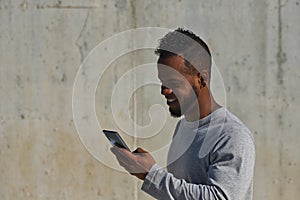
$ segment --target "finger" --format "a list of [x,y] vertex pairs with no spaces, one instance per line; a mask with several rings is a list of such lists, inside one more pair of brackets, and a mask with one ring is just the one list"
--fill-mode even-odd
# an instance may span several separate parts
[[117,147],[112,147],[111,146],[110,151],[116,155],[116,154],[120,154],[120,153]]
[[128,150],[124,148],[118,148],[119,151],[128,156],[131,156],[132,154],[133,153]]
[[138,147],[133,153],[137,154],[139,153],[143,154],[141,153],[147,153],[149,152],[145,150],[140,147]]
[[140,171],[141,170],[137,170],[135,166],[132,164],[121,162],[118,163],[124,168],[124,169],[130,173],[136,173]]
[[125,157],[121,155],[120,156],[116,156],[117,160],[120,165],[121,166],[127,170],[128,171],[134,171],[133,168],[134,168],[134,164],[133,164],[132,160],[128,159],[128,157]]
[[131,162],[131,159],[127,156],[122,153],[124,152],[119,151],[118,148],[111,148],[111,152],[116,156],[117,160],[121,166],[121,163],[127,163]]
[[123,156],[129,157],[130,154],[132,154],[128,151],[124,149],[117,147],[111,147],[110,149],[112,153],[116,155],[117,156],[122,156],[125,157]]
[[127,162],[119,161],[120,166],[121,166],[127,170],[127,171],[131,171],[131,165]]

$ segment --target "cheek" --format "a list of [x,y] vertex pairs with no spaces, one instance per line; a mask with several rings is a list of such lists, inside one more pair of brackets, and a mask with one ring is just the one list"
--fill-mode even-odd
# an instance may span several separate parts
[[189,84],[183,84],[178,87],[174,87],[172,90],[175,96],[177,96],[177,98],[187,98],[193,95],[195,95],[195,92],[197,87],[195,85]]
[[184,88],[182,87],[179,89],[173,89],[173,92],[175,96],[179,99],[185,99],[188,95],[189,97],[190,92],[188,88]]

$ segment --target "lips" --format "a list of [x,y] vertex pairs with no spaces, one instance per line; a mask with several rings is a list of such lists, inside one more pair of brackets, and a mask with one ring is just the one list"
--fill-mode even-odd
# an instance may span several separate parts
[[172,98],[174,99],[167,99],[167,102],[170,103],[171,103],[177,100],[178,99]]
[[177,100],[176,98],[168,98],[167,101],[167,105],[169,105],[169,106],[174,103],[178,101]]

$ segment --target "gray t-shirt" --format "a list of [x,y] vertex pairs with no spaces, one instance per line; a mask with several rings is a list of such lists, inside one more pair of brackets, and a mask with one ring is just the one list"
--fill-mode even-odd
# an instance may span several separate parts
[[147,175],[142,186],[142,190],[156,198],[165,200],[172,199],[178,199],[225,200],[251,200],[253,189],[253,175],[255,159],[255,149],[253,137],[245,125],[234,115],[224,108],[219,108],[208,116],[196,122],[187,122],[184,118],[179,121],[176,128],[168,154],[168,172],[156,164],[151,169]]

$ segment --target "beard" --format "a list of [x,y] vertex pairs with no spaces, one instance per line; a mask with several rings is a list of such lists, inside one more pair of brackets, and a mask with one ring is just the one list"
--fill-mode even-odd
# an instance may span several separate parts
[[179,104],[174,108],[170,107],[172,106],[169,107],[169,111],[172,117],[177,118],[182,116],[181,108],[179,103],[177,99],[177,102],[175,103]]
[[[182,99],[184,100],[180,101],[178,99],[170,105],[169,106],[169,111],[172,117],[177,118],[181,117],[182,115],[186,113],[193,104],[197,103],[196,105],[198,105],[198,102],[197,100],[199,95],[198,92],[195,87],[191,87],[194,89],[191,92],[191,93],[187,99]],[[190,110],[190,112],[193,112],[193,110]]]

